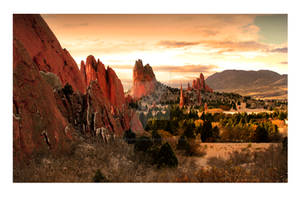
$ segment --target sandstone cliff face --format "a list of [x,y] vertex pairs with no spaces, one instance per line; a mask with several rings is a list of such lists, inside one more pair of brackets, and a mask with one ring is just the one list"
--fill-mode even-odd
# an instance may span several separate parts
[[141,60],[137,60],[134,67],[133,74],[133,86],[131,90],[131,94],[134,99],[138,99],[144,96],[146,96],[152,93],[155,89],[156,82],[157,82],[153,71],[150,65],[148,64],[144,66]]
[[120,109],[124,106],[125,102],[125,98],[123,86],[120,80],[117,76],[113,69],[109,67],[105,68],[104,64],[98,59],[98,61],[95,60],[94,56],[91,55],[87,57],[86,62],[82,61],[80,70],[83,77],[86,85],[89,85],[91,81],[97,81],[102,91],[104,96],[108,99],[111,104],[117,108]]
[[83,61],[81,73],[73,59],[65,49],[64,51],[47,25],[39,15],[14,15],[13,22],[14,29],[13,54],[13,141],[14,161],[19,161],[24,160],[34,154],[46,151],[56,152],[55,153],[68,151],[71,142],[76,138],[74,134],[80,134],[85,137],[96,136],[104,129],[110,134],[114,136],[118,136],[123,134],[124,130],[128,130],[131,126],[130,121],[132,113],[126,104],[122,84],[113,70],[109,67],[105,68],[103,64],[98,60],[97,62],[92,55],[88,57],[85,65]]
[[140,120],[139,119],[138,114],[136,112],[132,112],[131,116],[130,127],[131,131],[135,133],[142,133],[144,131],[143,126]]
[[55,36],[46,23],[40,15],[31,15],[13,14],[13,34],[16,39],[23,44],[29,56],[38,67],[39,71],[52,72],[57,75],[60,79],[64,86],[67,82],[71,84],[75,91],[79,91],[85,94],[86,87],[76,63],[67,50],[62,48],[59,43]]
[[70,94],[66,94],[62,89],[54,91],[55,96],[57,105],[59,109],[63,115],[73,127],[79,131],[82,135],[87,137],[96,136],[101,128],[105,128],[111,135],[118,136],[122,135],[123,131],[129,129],[130,117],[130,112],[126,109],[122,110],[116,109],[112,109],[112,106],[109,101],[104,95],[97,81],[91,81],[85,95],[78,92],[75,92]]
[[13,45],[13,143],[14,161],[18,162],[27,158],[32,154],[36,152],[53,151],[58,152],[66,150],[72,138],[68,123],[59,110],[56,105],[56,100],[52,88],[40,75],[38,66],[34,62],[29,54],[20,41],[14,38]]

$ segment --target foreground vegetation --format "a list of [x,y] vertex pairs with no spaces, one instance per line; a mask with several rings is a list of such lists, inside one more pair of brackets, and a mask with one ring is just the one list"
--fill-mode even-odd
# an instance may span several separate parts
[[268,149],[255,152],[250,151],[250,146],[242,151],[231,152],[229,159],[225,159],[218,157],[210,157],[206,166],[198,166],[196,161],[203,158],[186,156],[176,149],[172,142],[167,142],[162,139],[162,144],[157,144],[159,148],[158,152],[166,155],[174,153],[173,160],[171,165],[165,164],[163,158],[161,163],[153,163],[151,159],[150,149],[157,145],[152,143],[148,150],[140,149],[134,144],[129,144],[123,140],[115,140],[105,144],[93,139],[93,141],[87,141],[74,144],[70,152],[62,155],[41,154],[36,156],[22,165],[14,166],[13,175],[14,182],[287,182],[287,146],[285,143],[276,145],[271,145]]
[[[272,124],[272,120],[283,120],[287,118],[287,113],[282,111],[270,113],[248,114],[244,113],[230,114],[217,113],[213,114],[203,112],[194,108],[186,109],[180,109],[177,105],[173,105],[163,115],[140,118],[145,127],[146,132],[138,135],[130,131],[126,131],[123,138],[112,139],[108,142],[104,142],[99,138],[95,137],[89,138],[83,138],[79,134],[69,151],[64,154],[55,155],[48,152],[36,154],[25,162],[14,166],[13,173],[13,182],[287,182],[287,137],[283,138],[278,132],[277,124]],[[216,156],[206,157],[207,150],[203,142],[208,144],[233,142],[238,143],[250,143],[247,147],[238,151],[232,150],[228,157]],[[273,143],[268,148],[252,151],[251,142],[260,143]],[[198,164],[203,160],[205,164]]]

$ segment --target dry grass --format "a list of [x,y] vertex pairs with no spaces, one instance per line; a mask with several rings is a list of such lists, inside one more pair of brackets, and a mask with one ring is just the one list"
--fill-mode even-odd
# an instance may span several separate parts
[[[13,175],[14,182],[92,182],[95,173],[99,170],[109,182],[287,182],[287,159],[286,154],[282,152],[281,145],[275,146],[271,146],[265,150],[257,152],[248,150],[238,151],[232,153],[225,159],[218,157],[213,157],[208,160],[209,166],[205,167],[201,167],[196,161],[204,158],[188,157],[177,153],[179,163],[177,169],[164,168],[166,169],[158,169],[145,161],[144,154],[138,154],[134,152],[133,145],[129,145],[121,140],[117,140],[107,144],[99,143],[94,141],[82,142],[73,145],[72,151],[66,154],[57,156],[45,154],[37,156],[26,164],[14,166]],[[202,145],[202,151],[209,149]]]
[[287,154],[283,151],[282,146],[278,144],[279,145],[271,145],[268,149],[257,152],[252,152],[248,149],[240,152],[236,151],[230,154],[230,158],[227,160],[221,158],[213,157],[209,158],[208,164],[212,167],[209,169],[202,169],[202,173],[198,174],[201,180],[208,182],[215,182],[217,177],[219,178],[217,182],[287,182]]

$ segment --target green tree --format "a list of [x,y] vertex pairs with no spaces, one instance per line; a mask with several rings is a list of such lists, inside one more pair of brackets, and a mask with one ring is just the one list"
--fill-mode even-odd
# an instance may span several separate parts
[[127,130],[127,132],[126,130],[123,137],[125,141],[129,144],[134,144],[136,140],[136,137],[135,132],[134,134],[131,130]]
[[68,100],[70,100],[69,97],[69,96],[73,94],[73,90],[72,86],[68,83],[66,83],[64,87],[62,89],[63,93],[64,93]]
[[145,136],[142,136],[137,138],[134,146],[134,150],[137,151],[147,152],[151,147],[153,145],[152,141],[149,137]]
[[268,142],[269,140],[268,133],[267,131],[263,126],[259,125],[256,129],[254,135],[254,139],[253,137],[254,142]]
[[182,135],[178,140],[177,147],[177,149],[182,150],[190,149],[189,148],[190,146],[187,140],[186,136]]
[[155,130],[153,131],[152,132],[152,139],[154,144],[156,145],[160,145],[162,142],[162,138],[160,134],[157,134],[159,133]]
[[184,130],[184,134],[182,134],[188,138],[190,138],[194,139],[195,137],[195,125],[194,123],[186,122],[185,122],[183,126],[185,128]]
[[213,133],[212,135],[213,131],[212,133],[212,125],[210,121],[206,120],[205,120],[203,124],[203,126],[201,126],[201,138],[202,142],[208,141],[206,140],[211,137],[212,137]]
[[286,114],[283,112],[279,112],[278,117],[278,119],[283,120],[286,118]]
[[95,174],[93,178],[93,182],[108,182],[108,181],[105,177],[101,172],[99,169],[98,169]]
[[177,167],[178,165],[178,160],[169,143],[166,143],[161,147],[156,160],[156,164],[157,164],[159,168],[168,167]]

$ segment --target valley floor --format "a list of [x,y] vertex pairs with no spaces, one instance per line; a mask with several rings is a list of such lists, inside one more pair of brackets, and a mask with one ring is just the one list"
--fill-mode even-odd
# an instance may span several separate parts
[[278,143],[201,143],[201,146],[204,147],[206,153],[205,156],[204,156],[200,158],[196,158],[198,166],[201,167],[208,167],[209,165],[209,160],[212,158],[218,158],[227,160],[230,159],[230,155],[234,152],[242,153],[248,151],[246,152],[252,153],[262,151],[264,151],[271,147],[272,145],[277,146],[282,144]]
[[37,156],[32,160],[19,166],[14,166],[13,173],[13,182],[94,182],[96,174],[100,175],[100,182],[287,182],[287,154],[282,147],[281,143],[276,144],[266,143],[202,143],[198,146],[204,153],[198,157],[185,156],[182,152],[175,150],[176,155],[178,159],[178,168],[167,168],[159,169],[143,160],[144,155],[134,152],[133,146],[126,143],[122,140],[117,140],[108,144],[100,143],[96,141],[89,142],[83,141],[74,145],[72,149],[69,153],[63,155],[55,156],[47,154]]

